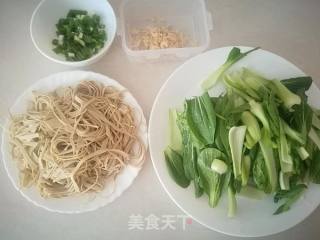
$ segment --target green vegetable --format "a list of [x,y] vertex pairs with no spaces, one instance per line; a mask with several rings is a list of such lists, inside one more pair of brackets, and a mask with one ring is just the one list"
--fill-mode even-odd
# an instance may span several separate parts
[[263,102],[262,104],[263,110],[265,113],[265,115],[268,120],[270,128],[270,135],[276,138],[280,137],[279,136],[280,127],[279,124],[280,124],[279,119],[281,119],[279,114],[277,100],[272,92],[270,92],[264,91],[263,96]]
[[252,99],[249,103],[250,107],[250,111],[259,119],[262,124],[264,128],[267,132],[270,132],[270,126],[267,118],[264,112],[263,108],[261,104],[253,100]]
[[299,105],[301,102],[301,98],[297,95],[292,92],[281,83],[280,81],[276,80],[272,80],[272,83],[273,89],[276,94],[282,101],[284,105],[287,109],[291,109],[294,105]]
[[235,196],[235,192],[231,186],[229,186],[228,189],[228,217],[232,218],[233,217],[234,217],[237,210],[237,204]]
[[197,153],[196,147],[193,144],[191,138],[188,138],[187,143],[184,147],[183,150],[183,160],[185,173],[188,179],[192,180],[194,179],[196,175],[195,170],[196,172]]
[[251,136],[250,134],[246,133],[246,139],[245,146],[247,149],[251,149],[255,146],[257,142],[255,142],[255,141]]
[[193,180],[195,191],[195,195],[196,197],[200,197],[202,195],[203,191],[201,187],[200,186],[200,179],[197,168],[197,150],[196,145],[193,140],[191,134],[190,130],[187,123],[186,116],[186,108],[185,111],[177,115],[177,124],[181,134],[182,138],[182,142],[183,146],[182,145],[183,164],[185,176],[190,180]]
[[236,93],[244,99],[249,102],[251,100],[261,101],[261,100],[263,96],[261,93],[265,91],[269,91],[269,89],[267,88],[270,83],[271,82],[251,71],[246,68],[242,68],[242,70],[234,73],[232,74],[226,74],[224,77],[224,82],[227,86],[230,89]]
[[295,130],[300,133],[305,144],[307,140],[309,132],[312,126],[312,123],[313,111],[307,102],[307,98],[304,91],[298,93],[302,101],[300,105],[296,105],[294,108],[294,111],[291,118],[290,117],[290,121],[286,121],[289,123],[291,122]]
[[202,84],[202,89],[205,91],[209,90],[210,88],[214,86],[217,82],[230,67],[238,61],[250,53],[258,49],[259,49],[259,47],[252,49],[243,53],[241,53],[240,49],[235,47],[230,51],[230,52],[225,63],[221,66],[218,69],[208,76],[208,77]]
[[[247,88],[249,88],[256,92],[259,95],[261,95],[261,90],[263,90],[264,91],[269,89],[267,88],[270,83],[267,79],[256,73],[252,71],[247,68],[242,68],[242,72],[239,73],[242,75],[242,81],[244,81]],[[258,97],[261,98],[261,96]]]
[[52,41],[53,47],[54,45],[53,51],[58,54],[63,54],[68,61],[80,61],[85,60],[89,58],[98,52],[103,47],[107,37],[105,27],[101,22],[99,16],[95,14],[91,16],[86,11],[80,10],[70,10],[68,13],[66,18],[61,18],[56,25],[57,30],[56,32],[57,38]]
[[225,174],[227,172],[228,168],[227,164],[223,161],[219,159],[214,159],[211,164],[211,169],[215,172],[221,175],[221,174]]
[[246,126],[240,126],[238,127],[232,127],[229,131],[229,143],[231,151],[232,158],[233,164],[233,170],[235,178],[237,178],[241,177],[242,151],[245,136],[246,130]]
[[230,149],[228,136],[229,134],[229,130],[232,126],[237,125],[240,121],[241,117],[241,113],[249,108],[248,104],[244,104],[238,105],[240,101],[238,96],[232,95],[227,94],[220,97],[214,106],[217,117],[217,122],[216,133],[217,131],[215,142],[214,144],[222,151],[226,154],[231,162],[231,153]]
[[177,111],[174,109],[170,109],[169,112],[169,125],[170,147],[174,150],[178,152],[180,152],[182,149],[182,137],[179,129],[177,123],[177,119],[178,119],[177,115]]
[[310,179],[306,178],[307,170],[309,164],[309,160],[303,162],[297,153],[296,149],[294,150],[292,154],[293,162],[293,171],[287,175],[291,176],[290,177],[290,179],[293,178],[298,178],[299,181],[304,182],[309,180]]
[[243,123],[247,128],[246,138],[247,142],[251,147],[257,143],[260,139],[261,137],[261,133],[258,121],[256,119],[249,111],[246,111],[242,113],[241,119]]
[[265,192],[266,193],[270,193],[271,191],[271,186],[269,182],[268,172],[267,171],[266,166],[262,152],[259,150],[253,163],[253,167],[252,172],[253,176],[253,180],[256,185],[257,188]]
[[175,182],[180,186],[184,188],[188,187],[190,183],[190,180],[185,177],[183,166],[183,161],[181,155],[169,147],[168,146],[164,152],[166,164],[170,175]]
[[297,150],[297,151],[299,155],[302,160],[306,160],[310,156],[306,149],[303,147],[299,147]]
[[281,170],[283,173],[287,173],[292,172],[293,168],[293,162],[289,147],[284,130],[282,121],[280,124],[280,137],[278,146],[279,152],[279,156],[281,168]]
[[302,135],[298,132],[293,129],[283,120],[281,120],[281,122],[283,129],[284,133],[293,140],[297,141],[298,143],[303,144],[305,143],[305,140],[304,140]]
[[265,138],[268,136],[264,133],[263,132],[261,140],[259,142],[260,146],[264,159],[266,168],[271,189],[271,193],[275,191],[277,187],[278,181],[276,166],[275,159],[273,153],[272,147],[268,144],[269,140]]
[[290,175],[286,173],[284,173],[281,171],[280,170],[279,177],[279,181],[281,190],[289,190],[290,188],[290,180],[289,182]]
[[203,194],[203,188],[201,186],[202,183],[201,182],[200,175],[198,175],[198,172],[194,180],[195,196],[197,198],[201,197]]
[[233,72],[225,72],[232,64],[233,59],[242,54],[239,49],[234,49],[229,53],[228,61],[211,76],[203,85],[209,88],[219,79],[223,79],[227,91],[220,96],[210,97],[208,93],[185,101],[184,111],[180,113],[172,111],[170,118],[171,131],[170,142],[171,148],[179,151],[172,153],[167,151],[167,155],[171,154],[170,169],[174,179],[184,186],[188,185],[189,181],[193,181],[196,198],[204,192],[208,195],[210,207],[216,207],[223,191],[227,189],[228,195],[228,216],[234,216],[237,208],[236,194],[258,200],[268,195],[275,193],[275,202],[283,201],[282,205],[276,210],[275,215],[289,210],[292,205],[301,195],[306,187],[303,183],[311,182],[320,184],[320,111],[309,106],[306,92],[310,87],[313,80],[309,77],[302,77],[283,80],[270,80],[247,68]]
[[250,88],[247,88],[244,84],[241,79],[237,78],[237,76],[236,75],[230,76],[232,75],[225,75],[223,79],[226,86],[228,87],[229,91],[235,92],[238,95],[243,99],[244,99],[247,101],[249,101],[255,99],[257,100],[258,96],[254,94],[253,93],[253,92],[248,93],[247,90]]
[[182,148],[183,162],[185,174],[188,179],[191,180],[195,178],[195,171],[194,158],[196,158],[196,153],[194,144],[191,138],[191,135],[190,130],[187,123],[185,110],[184,112],[178,114],[177,117],[177,125],[180,131],[179,135],[180,134],[182,138]]
[[299,185],[294,186],[289,190],[281,190],[276,193],[274,197],[274,202],[276,203],[281,200],[285,200],[284,204],[281,205],[274,213],[274,215],[277,215],[284,212],[288,211],[292,205],[293,204],[299,199],[305,189],[307,188],[306,185],[302,184],[297,184]]
[[302,76],[304,77],[299,77],[282,80],[281,81],[282,84],[288,88],[291,92],[296,93],[302,90],[305,91],[309,89],[312,83],[312,78],[308,76]]
[[317,150],[314,157],[312,159],[310,163],[310,178],[313,183],[320,184],[320,151],[318,150]]
[[[193,175],[191,179],[190,177],[190,180],[193,180],[195,195],[197,198],[203,195],[203,189],[201,185],[201,181],[198,168],[197,166],[198,156],[197,150],[193,145],[192,149],[193,148],[192,152],[191,159],[188,160],[192,162],[189,165],[189,172],[192,171],[193,171]],[[186,172],[186,165],[184,165]]]
[[215,134],[216,120],[216,116],[214,110],[213,105],[208,93],[204,93],[201,97],[198,97],[191,100],[187,100],[187,114],[186,116],[188,125],[193,135],[201,144],[206,145],[214,143]]
[[203,150],[202,150],[199,156],[198,163],[199,173],[201,181],[203,185],[204,190],[207,194],[209,198],[209,204],[211,207],[215,207],[217,205],[220,198],[225,177],[225,174],[221,174],[216,172],[211,169],[212,163],[218,159],[221,161],[225,161],[226,157],[222,152],[215,148],[207,148]]
[[249,155],[246,155],[243,157],[241,174],[242,186],[247,186],[249,178],[251,165],[251,159]]
[[[218,133],[217,135],[216,142],[217,146],[220,144],[221,144],[221,147],[218,148],[222,150],[222,151],[226,153],[227,156],[231,156],[231,152],[228,140],[228,124],[227,120],[223,120],[219,119],[218,121],[217,128]],[[218,143],[219,141],[219,144]]]

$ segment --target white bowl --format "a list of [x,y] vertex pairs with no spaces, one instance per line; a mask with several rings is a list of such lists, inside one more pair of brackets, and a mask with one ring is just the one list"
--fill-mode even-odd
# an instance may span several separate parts
[[[2,158],[7,173],[15,188],[30,202],[49,211],[61,213],[81,213],[95,210],[110,203],[118,197],[130,186],[142,167],[127,165],[119,174],[116,178],[114,184],[107,184],[103,191],[98,193],[89,193],[78,196],[53,199],[45,199],[41,197],[36,187],[24,188],[20,188],[19,179],[19,171],[15,162],[12,158],[10,151],[9,132],[4,130],[2,134]],[[59,87],[66,86],[71,86],[76,84],[82,80],[92,80],[101,82],[106,85],[113,86],[120,90],[126,90],[116,81],[98,73],[83,71],[70,71],[68,72],[63,72],[51,75],[38,81],[25,91],[16,101],[10,109],[10,113],[16,114],[25,112],[29,101],[32,96],[32,91],[52,91]],[[141,108],[129,91],[124,91],[124,101],[135,110],[135,118],[139,123],[138,134],[147,150],[147,128],[146,121]],[[8,129],[8,119],[3,129]]]
[[[273,213],[279,205],[274,204],[271,196],[259,201],[237,196],[238,211],[234,218],[227,218],[227,194],[224,192],[220,201],[216,208],[209,208],[207,196],[204,195],[200,198],[195,198],[194,194],[193,183],[186,189],[179,187],[171,178],[168,173],[164,158],[163,151],[167,144],[168,112],[169,108],[182,107],[183,101],[188,98],[201,94],[200,82],[205,78],[222,64],[224,63],[232,47],[225,47],[208,51],[189,60],[179,67],[168,79],[160,90],[156,98],[150,115],[149,124],[149,142],[151,158],[158,177],[163,187],[174,202],[186,213],[205,226],[216,231],[230,235],[245,237],[256,237],[274,234],[289,229],[303,220],[307,217],[317,208],[320,203],[320,186],[315,184],[310,184],[305,192],[303,197],[296,202],[288,212],[278,215],[273,215]],[[267,51],[261,49],[250,54],[233,66],[234,70],[244,67],[254,70],[271,79],[282,79],[305,75],[300,69],[281,57]],[[307,93],[309,102],[312,106],[320,108],[320,90],[313,84]],[[224,88],[223,84],[219,84],[210,91],[211,96],[217,96],[223,92]],[[242,51],[248,50],[248,47],[240,47]]]
[[[55,62],[74,67],[81,67],[89,65],[99,60],[107,51],[111,45],[116,34],[116,26],[117,26],[115,14],[112,7],[107,0],[42,0],[33,12],[30,25],[30,32],[32,40],[36,48],[42,55]],[[106,26],[107,39],[102,49],[90,58],[82,61],[67,61],[63,55],[56,54],[53,50],[52,40],[56,38],[56,24],[60,18],[66,17],[67,14],[70,9],[75,9],[86,10],[90,13],[98,14],[101,18],[102,23]]]

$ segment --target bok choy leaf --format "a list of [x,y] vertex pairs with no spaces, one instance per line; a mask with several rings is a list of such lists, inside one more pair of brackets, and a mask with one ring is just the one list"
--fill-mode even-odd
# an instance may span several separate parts
[[240,126],[238,127],[232,127],[229,131],[229,143],[231,151],[232,158],[233,164],[233,172],[236,179],[237,179],[241,178],[242,154],[243,145],[246,132],[246,126]]
[[177,152],[169,147],[168,146],[164,152],[166,165],[169,173],[173,180],[180,186],[184,188],[188,187],[190,183],[190,180],[185,177],[183,166],[183,161],[181,155]]
[[202,89],[205,91],[207,91],[217,83],[217,82],[230,67],[244,57],[250,53],[260,48],[258,47],[257,47],[242,53],[240,49],[236,47],[234,47],[230,52],[225,63],[222,65],[216,70],[211,74],[210,74],[206,80],[202,82]]
[[217,205],[220,198],[225,178],[225,173],[221,174],[211,168],[212,164],[217,160],[224,162],[226,158],[225,154],[215,148],[206,148],[200,152],[198,161],[199,173],[201,181],[203,185],[204,190],[207,194],[209,198],[209,206],[214,207]]
[[216,115],[214,110],[213,105],[208,93],[205,93],[201,96],[187,101],[187,111],[186,116],[188,125],[193,136],[204,146],[214,143],[215,136],[216,120]]

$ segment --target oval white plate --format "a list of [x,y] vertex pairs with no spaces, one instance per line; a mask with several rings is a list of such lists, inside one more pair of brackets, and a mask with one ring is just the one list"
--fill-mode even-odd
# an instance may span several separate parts
[[[249,236],[253,237],[262,236],[273,234],[283,231],[297,224],[307,217],[320,204],[320,186],[312,185],[309,186],[303,198],[296,203],[289,212],[274,216],[273,213],[276,209],[278,205],[274,204],[271,197],[261,201],[257,201],[239,197],[237,197],[238,209],[236,217],[231,219],[227,217],[227,201],[225,192],[217,208],[209,208],[208,201],[205,195],[198,199],[194,198],[194,190],[192,184],[186,189],[180,188],[170,177],[167,171],[163,155],[163,151],[167,144],[168,108],[181,107],[185,99],[197,95],[201,94],[200,84],[212,71],[220,66],[225,60],[232,47],[227,47],[212,50],[192,58],[181,66],[173,73],[162,87],[157,96],[152,109],[149,124],[149,143],[151,156],[155,170],[162,185],[173,201],[186,213],[205,226],[213,230],[230,235],[237,236]],[[259,50],[250,54],[235,65],[232,69],[237,69],[241,67],[247,67],[260,73],[269,78],[274,78],[281,79],[305,75],[302,71],[292,64],[279,56],[264,50]],[[320,90],[313,84],[308,93],[309,97],[309,101],[313,106],[320,107]],[[210,95],[212,96],[220,94],[224,90],[222,83],[211,90]],[[241,47],[241,50],[248,50],[248,47]]]
[[[100,207],[104,206],[111,202],[118,197],[131,185],[141,168],[127,165],[116,178],[114,185],[108,183],[102,192],[98,193],[85,194],[81,196],[61,198],[59,199],[45,199],[41,197],[36,188],[20,188],[19,183],[18,170],[15,162],[12,158],[10,152],[10,147],[9,143],[8,132],[3,131],[2,138],[2,151],[5,168],[15,188],[28,200],[38,206],[50,211],[62,213],[79,213],[96,210]],[[106,76],[97,73],[84,71],[71,71],[54,74],[40,80],[34,84],[21,95],[10,109],[11,114],[22,113],[26,111],[28,100],[30,100],[32,91],[36,90],[44,92],[47,91],[52,91],[59,87],[76,85],[80,80],[92,80],[101,82],[106,85],[113,86],[120,90],[126,89],[124,87],[114,80]],[[124,91],[124,101],[132,107],[135,111],[135,118],[140,121],[138,134],[147,149],[147,128],[145,119],[141,108],[129,91]],[[5,125],[5,130],[8,126],[8,120]]]

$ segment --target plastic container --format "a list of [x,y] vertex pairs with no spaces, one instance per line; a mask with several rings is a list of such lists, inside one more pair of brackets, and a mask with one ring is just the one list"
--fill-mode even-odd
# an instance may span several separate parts
[[[122,39],[122,47],[131,60],[146,61],[160,59],[182,59],[191,57],[202,52],[207,49],[210,43],[210,30],[212,30],[212,19],[211,15],[207,10],[204,0],[124,0],[120,9],[120,22],[118,32]],[[160,20],[178,31],[182,32],[188,38],[188,46],[181,48],[171,48],[151,50],[135,50],[131,48],[129,39],[131,31],[138,28],[143,28],[149,26],[152,19]]]

